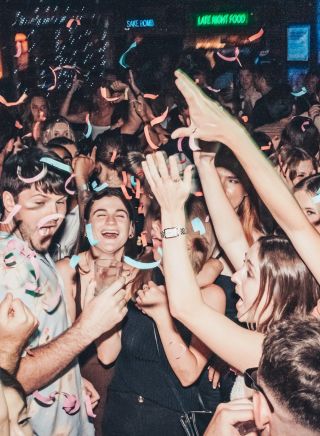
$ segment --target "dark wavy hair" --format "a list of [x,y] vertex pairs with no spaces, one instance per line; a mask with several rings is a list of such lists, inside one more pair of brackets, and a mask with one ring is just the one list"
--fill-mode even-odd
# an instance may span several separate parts
[[[287,238],[280,236],[267,236],[259,239],[258,257],[260,265],[260,283],[258,295],[249,312],[254,315],[262,299],[266,296],[266,301],[257,322],[257,330],[264,333],[268,331],[274,322],[283,320],[293,316],[308,317],[316,305],[320,295],[320,287],[315,279],[294,248],[292,244]],[[265,320],[261,321],[262,313],[271,306],[272,309],[270,314]]]
[[264,339],[262,355],[259,366],[258,377],[265,384],[279,404],[283,405],[292,417],[292,427],[294,430],[295,422],[308,429],[318,433],[320,426],[319,376],[320,370],[320,321],[314,318],[294,317],[275,324]]

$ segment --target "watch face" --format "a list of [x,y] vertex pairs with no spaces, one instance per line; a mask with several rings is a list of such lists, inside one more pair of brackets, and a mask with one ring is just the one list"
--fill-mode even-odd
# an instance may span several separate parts
[[171,227],[173,228],[168,228],[164,230],[165,236],[165,238],[170,238],[178,236],[179,232],[178,234],[178,229],[175,227]]

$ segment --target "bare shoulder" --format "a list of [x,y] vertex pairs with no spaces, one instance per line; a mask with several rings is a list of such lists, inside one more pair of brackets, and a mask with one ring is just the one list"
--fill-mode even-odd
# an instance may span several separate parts
[[221,313],[225,313],[226,303],[226,296],[224,291],[220,286],[213,284],[201,288],[201,292],[203,297],[204,302],[209,306]]

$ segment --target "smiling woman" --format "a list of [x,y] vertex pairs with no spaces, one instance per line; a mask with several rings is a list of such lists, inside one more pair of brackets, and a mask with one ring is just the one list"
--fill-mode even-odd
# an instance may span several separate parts
[[[66,258],[56,264],[64,281],[71,320],[80,314],[88,298],[92,297],[97,287],[94,281],[98,281],[95,274],[97,261],[102,261],[119,265],[122,261],[124,254],[135,257],[134,223],[135,219],[134,211],[130,203],[123,195],[121,189],[113,188],[108,188],[93,193],[84,210],[84,224],[89,225],[92,232],[81,245],[83,250],[79,256],[79,264],[75,269],[70,266],[70,259]],[[113,368],[104,366],[99,362],[95,345],[91,345],[80,357],[83,376],[93,383],[101,398],[99,404],[95,409],[96,418],[95,423],[97,434],[100,434],[102,415],[107,395],[107,388],[113,374]],[[110,336],[115,345],[114,350],[115,354],[118,349],[117,344],[118,332]],[[122,269],[125,275],[131,271],[123,264]],[[84,235],[84,231],[80,231],[80,235]],[[90,245],[90,241],[94,240],[94,244]],[[106,282],[103,287],[111,284]],[[99,278],[99,288],[102,282]],[[103,341],[103,336],[97,344]]]

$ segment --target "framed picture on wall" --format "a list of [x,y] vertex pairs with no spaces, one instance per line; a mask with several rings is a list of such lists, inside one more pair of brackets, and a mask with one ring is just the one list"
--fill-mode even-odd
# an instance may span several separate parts
[[310,25],[306,24],[296,24],[287,26],[287,61],[309,61],[310,53]]

